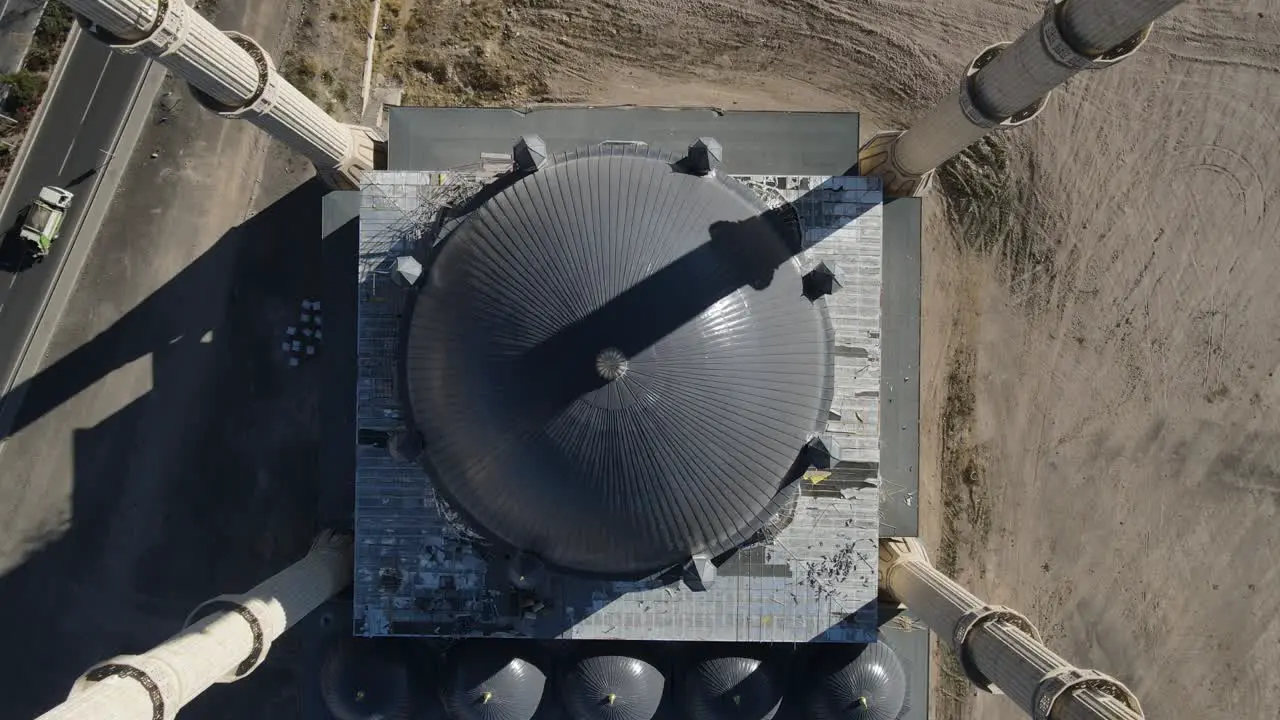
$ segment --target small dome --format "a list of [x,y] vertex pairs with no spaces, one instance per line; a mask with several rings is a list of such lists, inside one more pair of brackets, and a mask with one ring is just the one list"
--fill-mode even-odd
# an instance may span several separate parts
[[665,681],[663,674],[652,665],[638,658],[608,655],[597,655],[580,659],[566,672],[562,689],[565,706],[573,720],[651,720],[656,714],[662,700]]
[[845,648],[829,647],[833,652],[816,662],[818,672],[813,675],[809,704],[811,720],[895,720],[900,715],[906,700],[906,679],[903,667],[896,653],[883,642],[857,648],[852,654]]
[[393,720],[407,717],[411,698],[407,667],[403,661],[372,640],[349,638],[336,642],[322,664],[320,683],[324,701],[331,714],[338,720]]
[[689,720],[771,720],[777,712],[782,699],[780,686],[769,667],[757,659],[742,657],[713,657],[698,662],[690,671],[685,681],[683,697]]
[[459,720],[531,720],[540,705],[547,677],[536,665],[512,653],[503,646],[497,645],[490,647],[468,643],[459,646],[448,662],[449,675],[444,697],[445,704],[451,716]]

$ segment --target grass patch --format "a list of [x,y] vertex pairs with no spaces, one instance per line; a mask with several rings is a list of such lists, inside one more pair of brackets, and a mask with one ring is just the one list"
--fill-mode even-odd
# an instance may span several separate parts
[[973,387],[976,358],[975,350],[963,340],[965,334],[957,332],[962,344],[953,351],[947,377],[946,394],[942,419],[941,476],[943,514],[943,531],[936,566],[948,576],[955,577],[960,568],[960,554],[962,550],[979,551],[985,547],[992,527],[992,517],[989,497],[985,482],[987,452],[985,446],[973,440],[972,429],[976,407],[976,398]]
[[[329,17],[331,22],[346,25],[352,36],[363,39],[367,38],[368,28],[372,10],[372,0],[342,0],[340,7],[330,12]],[[381,6],[380,12],[385,12],[385,1]]]
[[[443,3],[432,0],[380,0],[371,90],[388,86],[403,89],[403,105],[446,106],[519,106],[552,100],[545,63],[536,61],[523,35],[511,0],[471,0]],[[294,54],[286,54],[281,64],[281,73],[305,95],[332,112],[361,114],[363,68],[372,6],[371,0],[328,0],[300,23],[301,39]]]
[[[947,378],[941,430],[941,490],[943,513],[941,538],[934,566],[953,579],[960,573],[962,553],[972,560],[980,557],[988,542],[992,525],[990,498],[985,484],[986,448],[973,440],[972,429],[977,407],[974,383],[976,352],[966,340],[968,328],[960,327],[955,334],[959,340],[951,355]],[[961,720],[968,716],[970,685],[959,661],[946,645],[945,639],[939,638],[939,685],[935,695],[938,703],[937,716],[940,720]],[[977,564],[979,577],[986,573],[980,560]]]
[[939,667],[939,684],[934,693],[937,704],[936,717],[940,720],[961,720],[968,715],[968,698],[971,692],[971,686],[958,659],[946,646],[945,642],[939,637],[937,658]]
[[55,1],[48,4],[34,34],[31,46],[24,61],[24,70],[36,73],[47,73],[51,71],[57,60],[64,42],[74,21],[74,16],[70,10],[60,2]]
[[320,97],[316,83],[321,74],[318,63],[312,58],[296,53],[287,53],[283,64],[280,69],[281,74],[284,79],[294,86],[304,95],[314,101],[318,101]]
[[1054,282],[1056,274],[1056,248],[1041,229],[1045,223],[1037,222],[1039,207],[1034,190],[1037,172],[1034,160],[1004,135],[992,133],[940,166],[936,179],[944,195],[948,218],[962,247],[987,256],[994,256],[1014,296],[1030,296],[1030,291]]
[[405,103],[411,105],[448,105],[477,106],[511,104],[545,100],[550,93],[546,78],[540,73],[522,68],[492,51],[477,47],[469,52],[451,52],[446,49],[420,48],[414,52],[392,60],[389,72],[392,79],[405,87]]
[[375,69],[392,82],[404,88],[404,103],[408,105],[457,105],[462,106],[517,105],[549,99],[550,89],[545,73],[523,58],[519,41],[519,30],[513,23],[508,4],[499,0],[478,0],[445,7],[419,0],[411,7],[403,0],[382,0],[380,20],[379,51]]
[[299,20],[298,33],[283,57],[280,67],[282,76],[326,112],[342,119],[351,119],[351,98],[357,95],[364,61],[368,27],[372,9],[372,0],[329,0],[304,14]]
[[1000,251],[1014,238],[1019,227],[1017,219],[1022,197],[1012,175],[1012,149],[1004,138],[997,134],[992,134],[975,143],[939,167],[936,179],[945,195],[948,218],[963,243],[969,248],[985,253]]
[[0,75],[0,84],[8,85],[9,91],[4,104],[4,113],[18,120],[21,124],[32,113],[42,97],[48,83],[48,78],[46,74],[32,72],[24,69],[12,74]]
[[[962,253],[969,261],[993,259],[1013,296],[1025,302],[1050,296],[1042,291],[1055,283],[1056,248],[1042,228],[1047,226],[1035,192],[1036,170],[1032,156],[1006,135],[997,133],[985,137],[939,167],[935,180],[943,194],[948,221]],[[978,356],[973,340],[979,303],[975,285],[968,285],[967,297],[962,292],[949,356],[941,421],[941,469],[942,531],[936,561],[937,569],[955,579],[963,569],[983,578],[987,570],[983,559],[993,528],[992,500],[986,479],[990,450],[973,432],[978,409],[975,382]],[[972,689],[959,660],[944,646],[938,655],[940,683],[936,693],[938,720],[961,720],[970,716]],[[1039,306],[1027,306],[1033,313]]]

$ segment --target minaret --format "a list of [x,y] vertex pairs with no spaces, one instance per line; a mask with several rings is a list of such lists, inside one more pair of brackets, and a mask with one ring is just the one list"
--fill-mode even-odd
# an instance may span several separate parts
[[959,87],[905,132],[891,131],[876,134],[862,148],[858,159],[861,174],[883,176],[885,193],[894,196],[922,195],[935,168],[992,131],[1016,126],[1032,120],[1046,104],[1050,92],[1082,70],[1108,68],[1133,54],[1146,40],[1153,21],[1183,0],[1049,0],[1041,20],[1012,43],[1000,43],[984,49],[967,68]]
[[883,538],[880,543],[879,578],[881,592],[902,603],[954,652],[971,683],[986,691],[1005,694],[1035,720],[1141,720],[1144,716],[1136,696],[1118,680],[1093,670],[1081,670],[1046,648],[1037,630],[1025,616],[1007,607],[986,604],[932,566],[922,546],[915,539]]
[[254,40],[237,32],[221,32],[182,0],[61,0],[82,19],[91,34],[120,52],[143,53],[189,83],[200,104],[226,118],[246,119],[309,158],[326,181],[336,188],[357,189],[361,172],[374,168],[375,148],[381,137],[377,130],[337,122],[283,78],[264,49]]
[[75,683],[67,700],[43,715],[37,720],[172,720],[180,709],[212,684],[234,682],[246,676],[262,663],[273,641],[296,622],[350,583],[353,568],[350,536],[325,533],[319,536],[305,557],[244,594],[223,596],[205,602],[189,615],[184,630],[142,655],[117,657],[91,668]]

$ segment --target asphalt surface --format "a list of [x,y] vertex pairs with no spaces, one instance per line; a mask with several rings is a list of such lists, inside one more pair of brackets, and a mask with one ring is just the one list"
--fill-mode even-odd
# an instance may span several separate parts
[[[47,109],[42,123],[26,141],[32,143],[26,161],[10,178],[14,190],[6,206],[0,209],[0,228],[5,228],[4,243],[0,248],[0,379],[7,387],[30,331],[55,280],[64,257],[75,240],[92,191],[99,179],[96,172],[107,160],[105,149],[110,148],[124,121],[132,99],[146,69],[146,58],[115,53],[99,42],[77,32],[61,80],[46,97]],[[77,195],[65,220],[62,233],[44,262],[33,264],[25,261],[16,226],[21,213],[44,185],[61,185]]]

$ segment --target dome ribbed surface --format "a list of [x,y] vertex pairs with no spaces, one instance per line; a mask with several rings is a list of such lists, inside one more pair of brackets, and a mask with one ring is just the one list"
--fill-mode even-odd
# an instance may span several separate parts
[[580,659],[565,674],[562,693],[566,709],[573,720],[651,720],[657,712],[663,696],[665,678],[659,670],[641,659],[622,656],[600,655]]
[[407,668],[403,660],[373,645],[371,640],[347,639],[338,642],[331,648],[322,665],[320,683],[325,705],[336,720],[395,720],[408,717],[411,695]]
[[530,720],[538,709],[546,683],[546,676],[536,665],[499,648],[485,648],[469,647],[456,652],[448,663],[449,675],[443,698],[450,715],[457,720]]
[[906,678],[904,669],[896,653],[882,642],[859,648],[852,657],[843,651],[818,664],[819,671],[811,680],[813,684],[809,704],[810,710],[809,717],[815,720],[895,720],[900,714],[906,701]]
[[683,702],[689,720],[771,720],[778,711],[782,698],[781,688],[771,669],[760,660],[742,657],[713,657],[701,661],[691,668],[684,683]]
[[532,553],[561,570],[618,576],[648,573],[683,561],[695,552],[720,553],[747,539],[772,514],[775,495],[810,434],[824,422],[830,402],[829,324],[821,307],[804,298],[793,233],[781,228],[747,189],[727,177],[695,177],[672,169],[670,158],[634,150],[596,149],[565,156],[497,192],[452,229],[438,247],[409,319],[405,366],[408,398],[427,447],[422,459],[437,488],[460,513],[490,536]]

